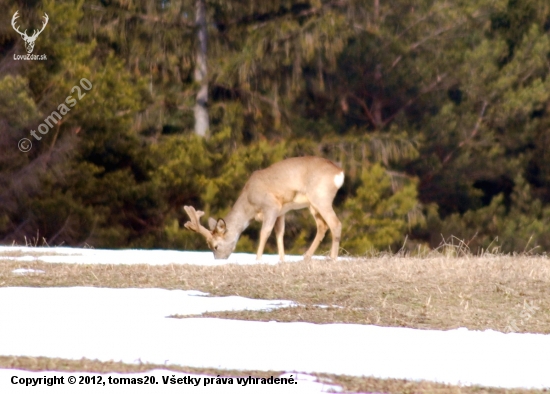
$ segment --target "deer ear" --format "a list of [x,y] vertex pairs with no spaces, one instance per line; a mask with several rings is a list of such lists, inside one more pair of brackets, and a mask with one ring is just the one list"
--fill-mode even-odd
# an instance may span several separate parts
[[222,219],[218,219],[217,224],[216,222],[215,232],[220,235],[224,235],[226,231],[226,224],[224,220]]
[[208,220],[208,225],[210,230],[213,231],[216,229],[217,221],[214,219],[210,217]]

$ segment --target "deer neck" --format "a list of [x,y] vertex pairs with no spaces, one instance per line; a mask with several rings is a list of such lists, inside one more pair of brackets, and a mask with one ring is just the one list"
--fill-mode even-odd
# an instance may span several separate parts
[[255,210],[250,204],[245,194],[241,194],[228,214],[225,219],[229,239],[230,238],[235,237],[235,240],[239,238],[241,233],[248,227],[250,221],[254,218],[255,214]]

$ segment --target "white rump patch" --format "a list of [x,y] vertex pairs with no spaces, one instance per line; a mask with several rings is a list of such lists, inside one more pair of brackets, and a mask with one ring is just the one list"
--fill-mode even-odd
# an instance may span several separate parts
[[337,188],[339,188],[343,185],[345,176],[343,170],[341,173],[337,174],[334,178],[334,182]]

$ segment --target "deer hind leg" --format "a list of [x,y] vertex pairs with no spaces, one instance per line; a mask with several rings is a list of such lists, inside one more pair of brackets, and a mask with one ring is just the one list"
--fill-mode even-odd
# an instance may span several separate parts
[[[331,259],[336,259],[338,255],[339,250],[339,246],[341,234],[341,223],[334,211],[331,203],[329,204],[324,203],[314,206],[315,210],[317,211],[324,221],[330,230],[332,235],[332,245],[330,255]],[[318,245],[312,245],[313,247]]]
[[340,239],[341,237],[341,231],[342,227],[340,221],[333,210],[332,206],[331,206],[321,213],[323,217],[327,223],[330,229],[332,236],[332,244],[330,256],[332,259],[336,259],[338,256]]
[[284,214],[276,218],[275,227],[274,226],[277,243],[277,245],[279,256],[280,263],[284,261],[284,244],[283,240],[285,227],[285,218]]
[[271,210],[273,211],[263,212],[263,221],[260,233],[260,238],[256,258],[257,261],[261,260],[266,243],[268,238],[272,231],[276,221],[277,217],[278,210]]
[[307,261],[312,257],[325,235],[328,228],[327,224],[323,218],[316,209],[312,206],[310,206],[310,210],[316,222],[317,226],[317,232],[312,244],[304,256]]

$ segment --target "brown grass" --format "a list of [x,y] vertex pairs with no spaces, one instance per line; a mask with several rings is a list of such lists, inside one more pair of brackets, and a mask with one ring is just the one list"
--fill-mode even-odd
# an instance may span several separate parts
[[33,371],[58,371],[73,372],[83,371],[97,373],[134,373],[145,372],[157,369],[161,369],[196,374],[232,376],[247,376],[264,377],[274,375],[279,375],[285,372],[275,371],[222,370],[210,368],[200,368],[188,367],[177,365],[164,365],[146,363],[132,364],[111,361],[107,362],[83,358],[79,360],[74,360],[57,358],[39,357],[0,356],[0,368],[13,369],[19,369]]
[[[0,286],[89,286],[118,288],[125,287],[148,287],[201,290],[216,295],[238,295],[252,298],[293,300],[302,305],[297,308],[288,308],[271,312],[219,312],[206,315],[228,318],[291,321],[306,321],[318,323],[341,322],[438,329],[450,329],[460,327],[506,331],[550,333],[550,262],[546,257],[523,256],[487,256],[480,257],[447,258],[443,256],[427,258],[411,258],[390,256],[341,262],[317,261],[268,265],[202,267],[190,265],[149,266],[109,265],[80,265],[29,263],[19,263],[0,259]],[[45,274],[15,275],[10,272],[17,268],[30,268],[44,270]],[[330,308],[318,308],[320,304]]]

